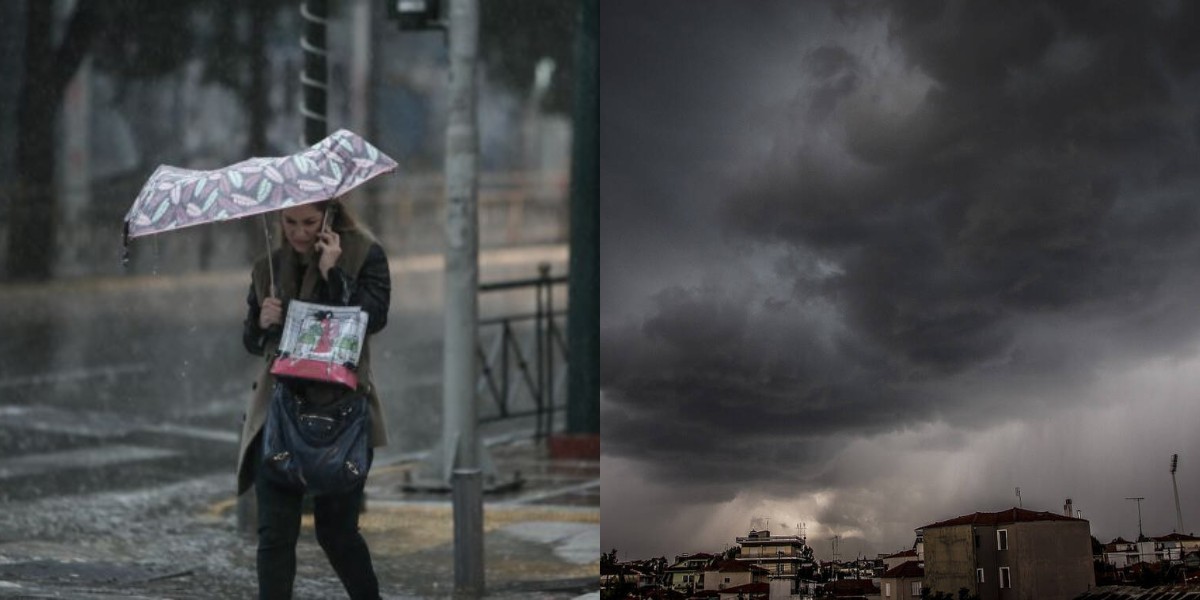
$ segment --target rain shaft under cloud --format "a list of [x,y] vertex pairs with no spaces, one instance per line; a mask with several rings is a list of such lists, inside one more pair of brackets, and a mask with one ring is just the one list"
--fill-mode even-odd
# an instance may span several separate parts
[[[1200,472],[1200,445],[1179,422],[1200,423],[1200,412],[1181,386],[1164,388],[1158,379],[1196,380],[1200,292],[1200,39],[1190,33],[1198,8],[1185,2],[1069,4],[765,3],[752,9],[727,1],[700,15],[675,2],[646,7],[617,2],[604,10],[604,43],[602,115],[602,362],[605,499],[604,543],[640,555],[719,549],[749,526],[747,510],[809,523],[810,535],[863,537],[865,550],[894,551],[911,544],[913,528],[942,518],[1014,505],[1013,486],[1023,486],[1025,507],[1056,511],[1072,495],[1098,537],[1132,536],[1123,496],[1159,496],[1146,533],[1167,533],[1174,526],[1165,465],[1172,451],[1181,453],[1181,495]],[[683,510],[690,525],[670,528]]]

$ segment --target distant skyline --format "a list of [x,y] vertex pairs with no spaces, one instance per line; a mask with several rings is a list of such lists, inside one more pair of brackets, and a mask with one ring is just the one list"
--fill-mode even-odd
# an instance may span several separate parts
[[803,522],[819,558],[831,556],[830,537],[842,535],[842,556],[898,552],[912,546],[916,527],[965,514],[1017,506],[1056,513],[1070,497],[1101,541],[1137,536],[1137,506],[1125,497],[1142,496],[1143,530],[1149,536],[1169,534],[1177,523],[1168,463],[1180,454],[1178,480],[1185,530],[1200,532],[1200,211],[1200,36],[1193,35],[1199,6],[1190,2],[970,3],[606,0],[600,10],[602,547],[626,559],[723,549],[749,530],[751,517],[770,517],[773,533]]

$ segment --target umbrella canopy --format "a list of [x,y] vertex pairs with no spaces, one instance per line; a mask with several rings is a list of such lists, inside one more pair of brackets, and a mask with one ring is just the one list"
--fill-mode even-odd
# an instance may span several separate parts
[[336,198],[376,176],[397,169],[397,162],[354,133],[340,129],[304,151],[284,157],[256,157],[222,168],[208,171],[184,169],[167,165],[159,166],[145,184],[125,218],[125,243],[134,238],[206,223],[229,220]]

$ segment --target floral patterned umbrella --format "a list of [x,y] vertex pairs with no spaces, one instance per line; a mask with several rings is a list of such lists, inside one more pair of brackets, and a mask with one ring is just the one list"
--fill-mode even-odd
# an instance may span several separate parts
[[289,156],[252,158],[223,168],[209,171],[183,169],[167,165],[159,166],[143,187],[126,216],[124,233],[126,248],[130,239],[205,223],[229,220],[335,198],[376,176],[397,169],[397,162],[352,132],[342,128],[306,150]]

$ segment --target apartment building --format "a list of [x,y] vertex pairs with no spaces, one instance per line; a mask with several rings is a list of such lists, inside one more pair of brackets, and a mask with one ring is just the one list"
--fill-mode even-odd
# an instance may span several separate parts
[[925,558],[924,585],[934,592],[940,591],[955,594],[964,588],[979,596],[981,600],[1069,600],[1095,587],[1095,577],[1092,563],[1090,525],[1087,520],[1046,512],[1014,508],[992,513],[978,512],[926,525],[917,531],[923,537]]

